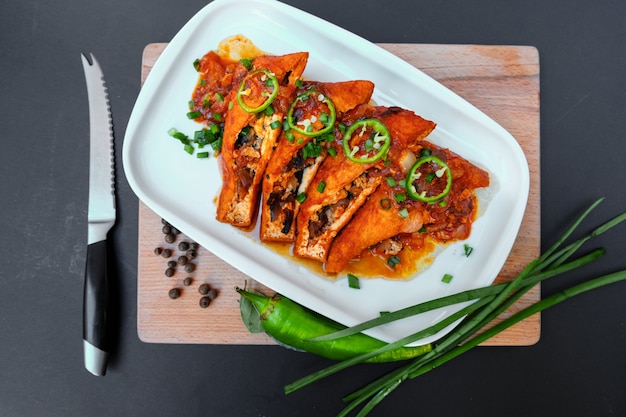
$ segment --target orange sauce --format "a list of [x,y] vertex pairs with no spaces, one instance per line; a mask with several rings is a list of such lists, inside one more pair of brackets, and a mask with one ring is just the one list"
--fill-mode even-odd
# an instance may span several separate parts
[[[419,246],[408,246],[398,254],[401,262],[394,267],[389,266],[385,257],[380,256],[369,249],[365,250],[359,257],[348,264],[342,275],[350,273],[364,279],[375,278],[383,278],[395,280],[407,280],[411,278],[417,273],[425,269],[433,262],[434,258],[430,256],[443,244],[427,236]],[[293,256],[291,250],[292,244],[287,242],[267,242],[262,244],[284,257],[305,267],[315,273],[331,280],[337,279],[338,275],[326,273],[321,262],[315,260]]]

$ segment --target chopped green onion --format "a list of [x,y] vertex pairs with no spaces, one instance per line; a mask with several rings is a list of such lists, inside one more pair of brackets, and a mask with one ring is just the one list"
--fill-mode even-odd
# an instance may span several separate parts
[[391,268],[395,268],[395,266],[401,263],[401,259],[398,256],[394,255],[387,259],[387,263]]
[[301,79],[297,79],[295,83],[296,87],[300,88],[303,87],[303,81]]
[[446,200],[443,199],[438,202],[439,207],[446,207],[447,203]]
[[215,95],[216,100],[222,102],[224,101],[224,96],[218,92],[216,92]]
[[432,182],[436,175],[434,172],[430,172],[424,177],[424,181],[427,183],[431,183]]
[[172,137],[181,141],[181,143],[185,144],[189,144],[189,138],[184,133],[180,132],[174,128],[170,128],[167,133]]
[[406,200],[407,198],[406,194],[402,193],[395,193],[394,196],[394,200],[397,202],[402,202]]
[[450,283],[452,281],[453,277],[452,275],[448,274],[444,274],[444,275],[441,280],[442,282],[446,283]]
[[317,186],[317,191],[322,194],[326,186],[326,183],[324,181],[320,181]]
[[397,185],[397,183],[393,177],[387,177],[386,180],[387,184],[391,187],[393,187]]
[[206,129],[202,129],[194,132],[194,142],[200,146],[198,147],[203,147],[203,146],[212,142],[216,140],[215,136],[210,130]]
[[270,124],[270,128],[272,129],[276,129],[280,127],[282,125],[281,121],[277,120],[275,120]]
[[190,119],[196,119],[202,117],[202,115],[200,111],[192,111],[187,113],[187,118]]
[[222,121],[222,116],[221,114],[216,112],[217,113],[213,113],[213,116],[214,120],[218,121]]
[[409,210],[405,207],[400,210],[399,211],[399,215],[403,218],[407,218],[409,214],[408,211]]
[[216,140],[210,143],[210,144],[213,149],[213,150],[218,151],[221,149],[222,145],[222,139],[221,137]]
[[337,155],[337,151],[333,148],[328,148],[328,154],[332,156],[332,157],[336,157]]
[[200,86],[204,86],[206,83],[206,79],[203,78],[202,80],[201,78],[199,82]]
[[198,71],[200,70],[200,66],[201,62],[200,59],[195,59],[193,62],[193,66],[196,71]]
[[293,133],[291,132],[286,132],[285,135],[287,139],[290,143],[293,143],[295,138]]
[[303,158],[313,157],[317,157],[321,155],[322,150],[321,146],[316,143],[310,141],[304,146],[303,151]]
[[234,104],[232,101],[228,103],[228,109],[231,110],[233,108]]
[[208,158],[209,156],[209,152],[200,152],[196,154],[196,157],[200,159],[204,158]]
[[191,155],[192,154],[193,154],[195,149],[194,148],[192,145],[188,144],[187,143],[184,147],[185,152],[186,152]]
[[245,68],[249,71],[253,68],[252,60],[244,58],[240,60],[240,61]]
[[347,276],[348,280],[348,284],[349,288],[357,289],[361,289],[360,288],[359,278],[356,276],[352,274],[348,273]]
[[420,152],[420,157],[430,156],[431,154],[431,153],[430,149],[426,148],[422,148]]
[[307,198],[307,195],[305,193],[301,193],[296,196],[296,199],[299,204],[300,203],[304,202]]
[[469,246],[468,244],[464,244],[464,255],[467,257],[469,257],[473,251],[473,247]]
[[426,227],[424,226],[423,226],[417,231],[420,233],[426,233],[427,231]]
[[264,114],[268,116],[270,116],[274,114],[274,108],[270,105],[264,110]]

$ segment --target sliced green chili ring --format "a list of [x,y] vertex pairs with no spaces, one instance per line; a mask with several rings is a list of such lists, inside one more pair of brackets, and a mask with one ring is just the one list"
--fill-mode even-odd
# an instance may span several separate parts
[[[243,110],[249,113],[258,113],[269,107],[279,93],[279,82],[275,75],[270,71],[266,69],[256,69],[245,76],[239,86],[237,94],[237,101]],[[246,94],[245,93],[247,81],[258,75],[265,75],[273,88],[272,91],[264,102],[259,106],[254,108],[250,107],[245,103],[243,98]]]
[[[389,132],[387,128],[383,123],[376,119],[361,119],[349,126],[344,135],[343,140],[343,149],[348,159],[354,162],[361,163],[368,163],[377,161],[385,156],[390,146],[391,140]],[[371,127],[375,131],[378,138],[382,138],[383,142],[381,146],[378,149],[376,154],[372,156],[363,158],[354,156],[356,155],[355,150],[351,148],[350,140],[355,132],[359,129],[365,130],[367,127]],[[375,138],[374,143],[380,143],[380,140]],[[361,147],[354,146],[357,151]]]
[[[289,128],[294,130],[303,135],[310,137],[316,137],[328,133],[333,129],[336,118],[336,110],[334,104],[330,98],[315,90],[310,90],[306,92],[296,97],[296,98],[289,108],[287,116],[287,121]],[[326,104],[331,114],[324,113],[323,121],[320,115],[320,120],[325,127],[322,129],[315,131],[312,130],[313,128],[311,124],[306,125],[302,128],[295,123],[293,114],[298,102],[305,101],[310,98],[317,99]],[[323,100],[319,100],[319,96],[323,96]]]
[[[416,161],[409,171],[406,183],[406,187],[407,193],[412,199],[428,203],[433,203],[445,197],[450,191],[452,184],[452,174],[448,165],[439,158],[431,155],[420,158],[418,161]],[[446,185],[441,193],[434,195],[427,195],[426,191],[419,192],[414,185],[414,182],[419,178],[420,174],[418,170],[421,166],[429,163],[433,163],[441,167],[434,172],[438,172],[444,169],[444,173],[441,175],[434,174],[437,178],[446,174]]]

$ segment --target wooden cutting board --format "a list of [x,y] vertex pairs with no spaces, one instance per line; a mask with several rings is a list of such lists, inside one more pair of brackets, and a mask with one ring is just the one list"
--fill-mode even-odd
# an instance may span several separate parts
[[[530,193],[525,215],[514,247],[496,282],[513,279],[540,251],[539,81],[539,58],[536,48],[525,46],[440,45],[430,44],[382,44],[381,46],[402,58],[448,87],[480,109],[499,123],[517,139],[524,151],[530,167]],[[138,268],[138,333],[141,341],[153,343],[256,344],[271,344],[276,343],[264,334],[250,334],[243,325],[239,312],[238,296],[233,288],[247,283],[249,287],[270,293],[270,289],[265,288],[201,247],[194,261],[197,269],[187,274],[180,266],[172,277],[165,276],[168,261],[179,255],[178,242],[189,241],[182,233],[172,245],[164,242],[161,219],[145,205],[139,202]],[[483,344],[521,346],[537,343],[540,335],[540,317],[538,313]],[[142,65],[142,83],[166,44],[148,44],[144,51]],[[540,299],[540,287],[536,286],[498,319],[501,320]],[[218,290],[218,295],[206,309],[199,306],[200,295],[198,289],[203,282]],[[167,260],[154,254],[155,247],[171,248],[175,255]],[[176,299],[169,299],[168,292],[173,287],[182,288],[182,295]],[[193,277],[193,283],[186,287],[182,281],[187,277]]]

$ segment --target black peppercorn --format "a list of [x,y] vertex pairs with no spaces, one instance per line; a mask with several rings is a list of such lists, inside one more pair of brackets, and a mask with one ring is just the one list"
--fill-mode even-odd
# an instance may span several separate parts
[[185,271],[189,273],[193,272],[195,269],[195,264],[191,263],[187,263],[184,268],[185,268]]
[[188,262],[188,258],[185,256],[179,256],[177,260],[178,264],[181,265],[186,265]]
[[190,249],[186,251],[186,256],[190,259],[192,259],[196,257],[197,255],[196,251],[192,249]]
[[177,264],[177,262],[172,260],[170,261],[168,261],[167,264],[168,268],[176,268]]
[[190,244],[190,248],[194,250],[197,250],[199,248],[199,244],[195,242],[193,242]]
[[165,271],[165,275],[168,277],[172,277],[175,273],[175,269],[170,267],[168,267]]
[[213,300],[217,297],[218,293],[216,289],[210,289],[207,295],[211,300]]
[[198,290],[200,294],[205,295],[210,291],[210,286],[206,283],[204,283],[199,286]]
[[163,248],[159,247],[157,247],[154,249],[154,253],[157,255],[161,255],[163,251]]
[[200,307],[205,308],[206,308],[210,305],[211,301],[211,299],[207,296],[203,297],[202,297],[199,302]]
[[167,224],[162,227],[162,233],[166,235],[170,233],[171,233],[171,226],[168,224]]
[[176,235],[173,233],[168,233],[167,235],[166,233],[164,240],[168,243],[173,243],[176,239]]
[[183,280],[183,285],[188,286],[192,284],[193,283],[193,279],[190,277],[188,277]]
[[187,251],[189,248],[189,243],[185,241],[183,241],[178,244],[178,249],[181,251]]
[[169,258],[172,254],[172,253],[170,249],[163,249],[161,256],[165,258]]
[[175,299],[179,297],[181,294],[181,293],[180,289],[176,288],[173,288],[169,290],[168,294],[171,299]]

